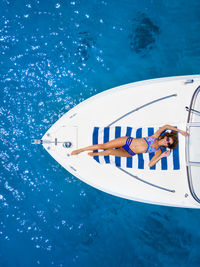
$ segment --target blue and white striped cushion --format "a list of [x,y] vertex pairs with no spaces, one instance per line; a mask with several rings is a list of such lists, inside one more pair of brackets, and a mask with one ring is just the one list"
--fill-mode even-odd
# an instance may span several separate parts
[[[106,163],[113,164],[119,167],[130,168],[144,169],[159,170],[180,170],[179,153],[179,145],[177,148],[172,151],[169,157],[165,157],[160,160],[157,164],[152,167],[148,166],[149,162],[154,155],[154,153],[150,153],[136,154],[135,156],[126,158],[127,157],[105,156],[95,156],[94,159],[101,164]],[[147,127],[139,128],[137,129],[129,127],[123,127],[118,126],[114,127],[94,127],[93,134],[93,144],[101,144],[122,136],[130,136],[134,138],[141,138],[153,135],[159,128]]]

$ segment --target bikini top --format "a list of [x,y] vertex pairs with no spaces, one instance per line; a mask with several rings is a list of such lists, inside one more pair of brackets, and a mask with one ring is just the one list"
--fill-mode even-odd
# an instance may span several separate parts
[[146,142],[148,146],[148,147],[145,153],[151,153],[156,151],[159,150],[160,147],[156,149],[156,148],[151,146],[155,141],[156,140],[160,140],[158,138],[152,137],[147,137],[143,139],[146,141]]

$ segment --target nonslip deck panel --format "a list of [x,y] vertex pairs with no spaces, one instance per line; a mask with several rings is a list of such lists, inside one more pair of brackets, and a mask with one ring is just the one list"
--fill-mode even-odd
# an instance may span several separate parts
[[[133,168],[139,169],[162,170],[180,170],[179,149],[179,144],[171,153],[169,157],[165,157],[160,160],[157,164],[152,167],[149,167],[148,164],[151,159],[154,155],[154,153],[149,153],[137,154],[132,157],[128,157],[102,156],[95,156],[94,159],[98,162],[102,164],[106,163],[107,164],[113,164],[118,167]],[[94,127],[92,138],[93,144],[101,144],[122,136],[130,136],[134,138],[141,138],[153,135],[160,127],[149,127],[137,128],[116,126],[114,127]]]

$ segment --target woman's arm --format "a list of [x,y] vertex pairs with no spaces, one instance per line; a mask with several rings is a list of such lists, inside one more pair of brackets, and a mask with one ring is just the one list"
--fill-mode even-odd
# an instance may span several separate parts
[[151,160],[148,165],[150,167],[154,166],[160,159],[164,157],[168,157],[170,155],[170,151],[166,151],[162,153],[161,149],[157,150],[159,151],[156,151],[154,156]]
[[168,129],[174,131],[181,133],[182,135],[186,137],[189,136],[187,132],[174,127],[170,125],[165,125],[163,126],[159,129],[159,130],[155,132],[153,136],[157,138],[159,138],[162,132]]

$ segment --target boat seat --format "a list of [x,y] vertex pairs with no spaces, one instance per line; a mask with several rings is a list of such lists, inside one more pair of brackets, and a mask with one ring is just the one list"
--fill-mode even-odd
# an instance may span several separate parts
[[[107,164],[113,164],[118,167],[125,168],[145,169],[150,170],[180,170],[179,149],[179,145],[177,145],[176,149],[172,150],[172,151],[169,157],[165,157],[160,160],[157,164],[152,167],[148,166],[149,162],[154,155],[154,153],[149,153],[137,154],[132,157],[118,157],[110,155],[108,156],[96,156],[92,157],[99,163],[102,164],[106,163]],[[101,144],[122,136],[129,136],[135,138],[141,138],[153,135],[160,127],[146,127],[138,128],[115,126],[116,127],[111,127],[94,127],[93,131],[92,140],[93,144]],[[165,147],[161,150],[165,151]]]

